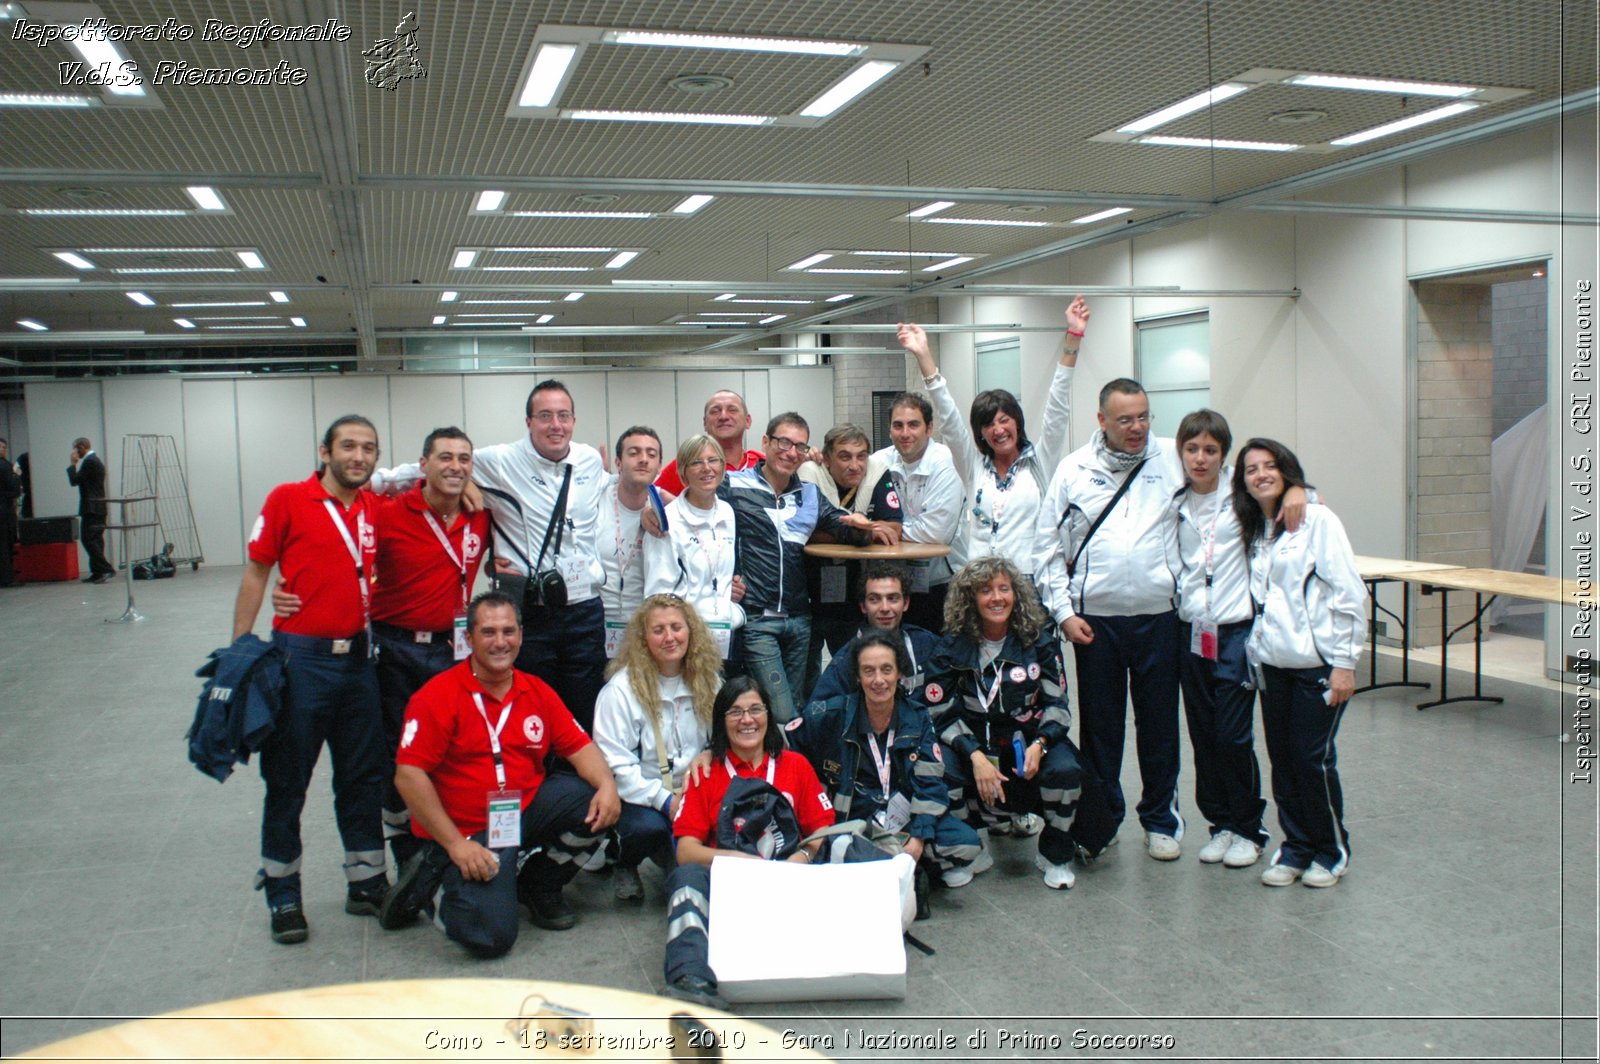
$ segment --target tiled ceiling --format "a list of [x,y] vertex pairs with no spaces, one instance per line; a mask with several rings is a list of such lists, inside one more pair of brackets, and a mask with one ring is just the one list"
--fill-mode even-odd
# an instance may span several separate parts
[[[834,291],[864,294],[927,284],[927,258],[830,260],[824,267],[896,268],[896,275],[811,275],[785,267],[824,250],[937,251],[976,257],[939,275],[948,281],[1084,233],[1071,219],[1136,196],[1136,211],[1101,225],[1121,231],[1425,138],[1462,130],[1595,87],[1595,5],[1521,0],[1430,2],[1266,0],[1085,0],[1063,3],[687,0],[662,4],[480,0],[431,4],[100,0],[96,9],[113,23],[146,26],[167,17],[197,30],[193,40],[125,44],[143,72],[166,62],[202,67],[305,68],[303,86],[154,85],[155,108],[0,109],[0,344],[24,336],[14,320],[29,316],[57,331],[140,330],[165,342],[202,334],[177,327],[175,302],[257,301],[276,288],[292,300],[258,313],[305,317],[297,338],[356,339],[367,356],[379,338],[441,331],[432,321],[496,308],[440,300],[447,287],[471,299],[551,299],[550,305],[498,305],[513,313],[553,312],[552,326],[654,326],[716,308],[714,293],[599,291],[617,280],[725,281],[742,295],[814,299],[813,305],[780,307],[794,319],[819,312]],[[927,52],[835,115],[810,128],[624,123],[507,117],[540,27],[634,28],[915,46]],[[1243,72],[1262,68],[1503,87],[1523,94],[1434,125],[1345,149],[1275,154],[1107,143],[1090,138]],[[596,43],[586,48],[559,100],[560,107],[792,115],[851,68],[854,60]],[[1443,100],[1272,84],[1161,128],[1161,134],[1317,144],[1436,106]],[[6,27],[33,14],[23,1],[0,26],[0,93],[61,92],[58,64],[77,58],[64,46],[19,42]],[[362,50],[390,35],[406,10],[417,11],[419,55],[428,73],[387,92],[366,82]],[[335,19],[351,31],[345,43],[256,42],[249,47],[199,39],[207,20],[248,27],[265,18],[288,27]],[[938,189],[985,190],[937,216],[1046,222],[1040,227],[919,224],[903,217]],[[114,268],[226,265],[235,248],[258,249],[267,268],[215,274],[116,274]],[[23,212],[74,207],[182,209],[177,217],[67,217]],[[737,182],[692,217],[669,214],[697,182]],[[625,268],[605,269],[610,253],[513,253],[506,247],[596,247],[642,250]],[[649,211],[650,219],[525,218],[511,211]],[[184,184],[215,185],[230,209],[221,215],[196,212]],[[685,93],[669,84],[682,75],[719,75],[733,84],[715,93]],[[53,253],[99,247],[147,249],[86,255],[96,268],[78,271]],[[479,190],[508,190],[499,213],[474,213]],[[468,270],[451,265],[457,248],[488,248]],[[78,279],[72,292],[18,278]],[[124,291],[146,290],[160,306],[136,307]],[[1304,125],[1283,122],[1282,112],[1322,112]]]

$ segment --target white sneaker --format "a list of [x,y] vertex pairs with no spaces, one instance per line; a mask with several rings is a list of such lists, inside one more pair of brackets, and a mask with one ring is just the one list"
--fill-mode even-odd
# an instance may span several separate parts
[[1262,851],[1261,847],[1248,838],[1235,835],[1222,860],[1226,867],[1233,868],[1243,868],[1253,866],[1260,857]]
[[965,866],[949,869],[941,874],[941,879],[945,886],[951,888],[958,888],[966,886],[978,875],[993,867],[993,858],[987,849],[983,849],[973,862]]
[[1342,874],[1333,872],[1317,862],[1312,862],[1302,874],[1301,880],[1304,886],[1315,888],[1328,888],[1337,885]]
[[1181,854],[1181,847],[1177,839],[1171,835],[1155,832],[1146,832],[1147,851],[1152,858],[1161,861],[1170,861],[1178,859]]
[[1201,848],[1198,854],[1198,859],[1203,863],[1212,864],[1221,862],[1237,838],[1231,831],[1223,830],[1213,835],[1209,841]]
[[1271,887],[1282,887],[1290,885],[1300,878],[1304,870],[1290,865],[1282,864],[1271,864],[1263,872],[1261,878],[1262,884]]
[[1044,883],[1048,888],[1060,890],[1070,889],[1075,884],[1075,875],[1067,864],[1052,864],[1041,854],[1036,856],[1036,865],[1043,873]]

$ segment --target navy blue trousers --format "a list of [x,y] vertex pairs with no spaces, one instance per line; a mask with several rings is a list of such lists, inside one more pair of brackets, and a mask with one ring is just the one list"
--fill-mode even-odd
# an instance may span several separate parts
[[1342,873],[1349,859],[1348,834],[1343,825],[1343,806],[1335,740],[1345,706],[1330,707],[1322,700],[1330,668],[1282,669],[1267,665],[1261,702],[1263,729],[1270,762],[1272,793],[1285,839],[1272,862],[1305,869],[1313,860],[1333,872]]
[[413,694],[431,679],[456,664],[451,640],[437,635],[431,643],[418,643],[408,635],[400,635],[400,630],[374,623],[379,650],[377,678],[382,714],[385,761],[385,790],[382,809],[384,836],[394,853],[396,867],[402,865],[416,850],[419,843],[410,828],[410,814],[394,783],[394,760],[402,732],[406,707]]
[[1194,761],[1196,806],[1211,826],[1212,835],[1226,830],[1264,846],[1268,837],[1261,824],[1265,806],[1254,745],[1253,724],[1255,691],[1245,685],[1249,677],[1245,649],[1253,622],[1218,625],[1218,657],[1214,662],[1190,652],[1191,624],[1180,624],[1183,701]]
[[1100,779],[1113,826],[1125,818],[1126,805],[1120,780],[1126,725],[1126,708],[1131,690],[1137,755],[1143,790],[1136,812],[1145,830],[1181,838],[1183,823],[1177,811],[1177,787],[1180,759],[1178,715],[1180,650],[1176,610],[1159,614],[1118,617],[1083,616],[1093,629],[1094,639],[1088,646],[1074,644],[1078,684],[1079,746],[1083,760]]
[[587,601],[554,609],[538,607],[523,616],[523,643],[516,662],[516,669],[533,674],[551,686],[584,730],[592,733],[595,701],[605,682],[604,607],[599,597]]

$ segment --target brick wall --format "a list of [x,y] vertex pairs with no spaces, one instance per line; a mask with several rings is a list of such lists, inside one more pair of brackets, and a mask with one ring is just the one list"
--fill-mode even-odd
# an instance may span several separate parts
[[[1548,346],[1547,323],[1547,283],[1545,278],[1531,278],[1524,281],[1496,284],[1491,289],[1491,326],[1493,358],[1493,436],[1498,437],[1546,402],[1548,397],[1547,366]],[[1545,560],[1543,531],[1535,539],[1528,568],[1542,572]]]

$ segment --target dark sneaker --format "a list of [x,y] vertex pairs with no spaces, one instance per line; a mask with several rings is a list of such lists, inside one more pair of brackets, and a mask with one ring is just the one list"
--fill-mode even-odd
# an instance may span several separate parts
[[638,868],[618,864],[615,869],[613,875],[614,894],[617,900],[631,901],[642,899],[643,895],[643,888]]
[[281,944],[296,944],[306,941],[309,935],[309,928],[299,901],[291,901],[271,909],[271,936],[274,942]]
[[717,992],[717,987],[715,983],[694,975],[682,975],[665,986],[663,992],[665,996],[710,1008],[726,1010],[728,1004]]
[[357,884],[351,884],[347,889],[347,900],[345,904],[345,911],[352,915],[378,916],[382,904],[389,888],[387,877],[381,875]]
[[377,915],[381,927],[386,930],[396,930],[413,923],[422,906],[422,894],[416,889],[424,864],[424,853],[419,851],[413,855],[401,868],[395,882],[383,896]]
[[560,890],[539,893],[529,892],[522,897],[521,903],[528,912],[529,918],[534,925],[549,930],[565,930],[573,928],[577,922],[577,914],[565,900]]

